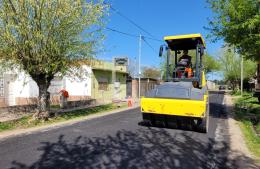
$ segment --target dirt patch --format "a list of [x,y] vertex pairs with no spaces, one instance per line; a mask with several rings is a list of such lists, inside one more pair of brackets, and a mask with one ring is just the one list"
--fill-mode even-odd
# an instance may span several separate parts
[[16,120],[29,115],[31,114],[22,112],[13,113],[7,112],[4,112],[0,113],[0,122],[4,122],[14,120]]

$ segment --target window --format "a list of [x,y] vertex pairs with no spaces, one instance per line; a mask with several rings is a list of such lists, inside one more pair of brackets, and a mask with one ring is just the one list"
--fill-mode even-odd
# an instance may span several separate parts
[[0,75],[0,97],[4,97],[4,82],[3,75]]
[[98,82],[98,90],[101,90],[108,91],[108,83],[106,82]]
[[108,91],[108,85],[109,87],[108,83],[109,84],[108,82],[108,78],[106,77],[99,77],[97,78],[98,84],[98,90]]

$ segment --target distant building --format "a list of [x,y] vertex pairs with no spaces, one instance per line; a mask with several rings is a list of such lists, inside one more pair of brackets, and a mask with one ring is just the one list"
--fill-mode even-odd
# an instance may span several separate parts
[[215,82],[207,80],[207,86],[209,90],[212,90],[217,89],[216,84]]
[[[154,89],[158,84],[159,86],[159,81],[157,79],[149,78],[140,78],[140,96],[144,96],[146,93],[152,89]],[[127,82],[127,96],[130,96],[134,98],[138,98],[139,96],[139,80],[138,78],[134,78],[128,77]]]

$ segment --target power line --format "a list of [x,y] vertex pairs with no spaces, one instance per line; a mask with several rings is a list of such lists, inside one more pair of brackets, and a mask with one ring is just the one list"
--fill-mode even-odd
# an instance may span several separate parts
[[149,37],[143,36],[144,37],[147,39],[148,39],[160,42],[164,42],[164,41],[157,39]]
[[[127,33],[120,31],[107,27],[106,28],[106,29],[114,32],[128,36],[133,37],[135,38],[140,37],[140,35],[136,35],[128,33]],[[162,42],[162,41],[148,37],[142,36],[141,35],[141,39],[145,42],[147,46],[151,48],[156,54],[157,52],[145,39],[145,38],[158,41]]]
[[125,35],[133,37],[140,37],[137,35],[132,34],[119,31],[108,27],[106,27],[106,29],[111,31]]
[[107,4],[105,1],[104,3],[110,6],[110,8],[120,16],[125,19],[132,24],[141,30],[146,33],[150,36],[155,38],[155,36],[154,36],[143,28],[136,23],[128,17],[123,14],[114,8],[113,8],[111,4]]
[[150,47],[157,55],[157,51],[144,39],[146,38],[142,38],[142,39],[146,44],[149,48]]
[[[106,29],[114,32],[129,36],[134,37],[139,37],[139,35],[132,34],[120,31],[109,27],[106,27]],[[156,39],[149,37],[145,36],[141,36],[147,39],[154,40],[154,41],[163,42],[162,40]]]

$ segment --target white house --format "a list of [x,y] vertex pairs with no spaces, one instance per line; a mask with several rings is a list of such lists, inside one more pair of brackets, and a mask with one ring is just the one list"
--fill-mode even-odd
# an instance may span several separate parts
[[[34,80],[28,75],[23,72],[13,71],[10,71],[0,74],[0,107],[19,105],[30,104],[36,103],[39,92],[38,87]],[[68,76],[63,78],[56,77],[52,80],[51,85],[48,90],[51,94],[51,102],[55,103],[59,102],[59,90],[63,89],[67,90],[69,94],[69,100],[79,100],[83,99],[90,98],[91,94],[91,75],[92,71],[90,67],[86,66],[83,66],[83,70],[86,75],[83,79],[77,79],[69,77]]]

